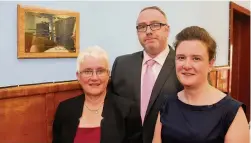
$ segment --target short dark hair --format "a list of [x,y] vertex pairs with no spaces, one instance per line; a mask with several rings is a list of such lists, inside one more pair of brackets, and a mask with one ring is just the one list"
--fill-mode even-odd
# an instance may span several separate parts
[[141,10],[140,13],[144,11],[149,9],[153,9],[158,11],[166,18],[167,18],[166,15],[163,10],[162,10],[157,6],[149,6],[151,7],[146,7]]
[[184,29],[176,35],[176,38],[174,44],[175,50],[177,50],[177,48],[181,42],[189,40],[198,40],[202,42],[206,45],[208,52],[209,57],[209,61],[216,57],[216,49],[217,45],[215,41],[211,36],[205,29],[198,26],[191,26]]

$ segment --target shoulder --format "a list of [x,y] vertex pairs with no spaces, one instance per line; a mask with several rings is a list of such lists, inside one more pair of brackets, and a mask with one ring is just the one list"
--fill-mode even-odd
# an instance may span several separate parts
[[171,104],[176,103],[176,102],[178,98],[177,96],[179,95],[176,94],[166,94],[165,97],[165,99],[161,106],[160,111],[160,115],[165,114],[167,114],[168,110],[171,105]]
[[235,99],[231,96],[228,94],[224,93],[218,89],[217,89],[213,87],[211,88],[215,90],[214,91],[212,95],[215,100],[215,103],[212,105],[216,105],[216,107],[225,113],[230,114],[236,114],[239,108],[240,107],[244,107],[244,104],[241,102]]
[[172,54],[176,55],[175,54],[175,50],[172,46],[168,45],[169,49],[169,53]]
[[168,63],[173,65],[174,68],[175,66],[174,67],[175,63],[175,52],[171,46],[169,46],[169,51],[167,56],[165,62],[169,62]]
[[243,110],[246,110],[243,107],[245,106],[242,102],[238,101],[230,96],[231,95],[226,95],[224,104],[222,109],[223,109],[222,111],[224,112],[223,115],[225,117],[224,122],[225,120],[225,132],[226,132],[232,123],[237,114],[237,113],[239,110],[241,106]]
[[229,95],[225,95],[227,96],[223,98],[225,98],[225,106],[224,106],[226,110],[224,111],[227,111],[228,114],[236,114],[239,108],[240,107],[244,107],[245,105],[241,102],[233,98]]
[[143,53],[142,51],[139,51],[131,54],[121,55],[123,56],[119,56],[114,60],[117,62],[127,62],[131,60],[134,60],[134,58],[141,57]]
[[227,107],[227,112],[228,116],[235,116],[241,106],[242,108],[245,112],[245,105],[241,102],[233,98],[229,95],[226,95],[227,101],[228,101],[227,104],[226,109]]
[[225,141],[230,142],[247,142],[249,139],[249,133],[248,122],[245,113],[245,109],[243,108],[240,108],[244,106],[244,104],[232,98],[230,98],[229,101],[229,107],[227,113],[227,115],[225,119],[224,130],[226,134],[225,139]]
[[78,96],[65,100],[59,103],[58,107],[57,108],[57,114],[64,115],[65,115],[77,112],[78,109],[81,109],[81,106],[83,106],[84,95],[78,95]]
[[82,103],[84,99],[84,95],[82,94],[77,96],[76,96],[68,99],[61,102],[60,103],[59,105],[62,107],[66,107],[66,108],[73,105],[81,103],[82,100]]

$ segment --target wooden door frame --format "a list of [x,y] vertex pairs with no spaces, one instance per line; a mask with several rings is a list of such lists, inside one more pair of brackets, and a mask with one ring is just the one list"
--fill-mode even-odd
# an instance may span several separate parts
[[[233,2],[230,2],[229,5],[229,58],[229,62],[228,60],[230,67],[230,76],[229,85],[231,85],[227,88],[229,88],[229,93],[232,97],[237,99],[238,101],[238,95],[233,95],[234,92],[231,91],[233,83],[232,80],[232,75],[235,75],[240,74],[234,70],[234,73],[233,70],[233,65],[234,65],[235,68],[240,64],[239,61],[237,63],[233,64],[233,57],[234,35],[234,15],[238,14],[245,15],[250,17],[250,10],[246,9],[247,8],[242,7],[237,4]],[[236,58],[238,59],[240,56],[240,48],[237,48],[235,47],[234,51],[238,53]],[[239,81],[238,77],[235,77],[237,78],[233,80],[238,80],[236,83],[235,81],[235,85],[239,83]],[[249,115],[247,118],[250,119],[250,114],[250,110],[248,114],[247,112],[246,115]],[[239,92],[239,86],[237,86],[237,90],[235,91]],[[247,105],[247,108],[250,108],[250,103],[248,107]],[[248,96],[250,96],[249,94]],[[248,102],[250,102],[249,100]]]
[[[233,56],[232,50],[233,52],[233,43],[234,39],[233,35],[234,36],[233,30],[234,26],[233,28],[234,20],[234,11],[236,11],[243,14],[250,16],[250,11],[247,9],[235,3],[230,1],[229,6],[229,49],[228,60],[229,58],[228,63],[229,66],[230,64],[230,76],[228,89],[230,95],[231,93],[231,88],[232,82],[231,84],[232,76],[232,61],[233,57],[232,54]],[[239,50],[238,48],[237,50]]]

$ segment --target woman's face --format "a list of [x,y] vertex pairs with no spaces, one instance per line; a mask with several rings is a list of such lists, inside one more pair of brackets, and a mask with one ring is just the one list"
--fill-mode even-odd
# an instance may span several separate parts
[[93,96],[98,96],[106,92],[107,85],[109,80],[109,75],[108,64],[106,60],[102,58],[96,58],[91,56],[87,56],[84,60],[80,65],[79,73],[77,73],[77,78],[83,89],[85,94]]
[[184,87],[191,87],[200,85],[206,82],[208,82],[207,77],[214,63],[214,59],[209,62],[209,59],[208,50],[205,44],[200,41],[196,40],[191,40],[187,41],[184,41],[179,44],[176,50],[176,72],[179,80]]

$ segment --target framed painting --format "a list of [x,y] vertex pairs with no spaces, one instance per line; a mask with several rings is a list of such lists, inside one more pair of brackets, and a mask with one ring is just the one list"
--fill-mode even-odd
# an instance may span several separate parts
[[80,14],[77,12],[61,10],[57,10],[42,8],[31,6],[25,6],[17,5],[17,40],[18,38],[17,46],[18,50],[17,51],[17,56],[19,59],[24,58],[74,58],[78,56],[79,50],[79,27],[80,19],[79,21]]

